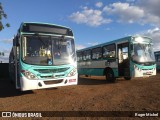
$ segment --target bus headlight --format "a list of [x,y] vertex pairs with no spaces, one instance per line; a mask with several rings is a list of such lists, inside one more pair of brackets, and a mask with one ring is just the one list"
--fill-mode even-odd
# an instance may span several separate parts
[[74,70],[73,68],[67,76],[68,77],[74,76],[77,72],[77,69],[75,67]]
[[26,78],[31,79],[38,79],[34,74],[26,70],[21,70],[21,72]]

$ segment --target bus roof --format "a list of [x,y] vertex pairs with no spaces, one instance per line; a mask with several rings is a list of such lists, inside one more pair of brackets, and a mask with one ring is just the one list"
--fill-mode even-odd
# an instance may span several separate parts
[[160,51],[156,51],[153,53],[157,54],[160,54]]
[[37,24],[46,25],[50,25],[60,27],[71,29],[68,27],[56,24],[49,23],[41,22],[23,22],[22,21],[21,26],[24,24]]
[[[146,37],[149,38],[148,36],[138,36],[138,35],[135,35],[135,36],[126,36],[127,37],[119,38],[120,39],[112,40],[113,41],[105,42],[105,43],[101,43],[102,44],[95,45],[90,47],[88,47],[83,49],[77,50],[77,52],[84,51],[84,50],[89,50],[89,49],[92,49],[97,47],[101,47],[105,45],[113,44],[117,42],[121,42],[121,41],[130,41],[132,37]],[[151,38],[150,39],[151,39]]]
[[37,22],[22,22],[19,29],[19,32],[23,32],[36,33],[40,33],[55,34],[60,34],[69,36],[73,36],[73,34],[72,30],[68,27],[63,26],[49,23]]

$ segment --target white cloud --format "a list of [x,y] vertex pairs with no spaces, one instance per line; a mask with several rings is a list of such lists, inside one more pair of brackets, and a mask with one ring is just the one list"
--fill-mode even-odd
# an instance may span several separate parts
[[91,42],[93,43],[89,42],[90,43],[86,43],[90,46],[98,45],[100,43],[96,42]]
[[90,26],[99,26],[103,24],[112,23],[110,22],[115,21],[123,23],[137,23],[142,25],[147,24],[156,27],[160,27],[160,9],[159,4],[160,6],[160,0],[126,0],[126,2],[117,2],[104,6],[104,3],[100,2],[95,3],[95,7],[97,7],[100,9],[98,10],[94,9],[90,9],[86,7],[83,7],[81,11],[79,11],[72,13],[69,17],[70,19],[78,24],[86,24]]
[[159,4],[160,6],[160,0],[138,0],[138,1],[137,5],[145,10],[147,14],[149,11],[150,14],[160,17],[160,9]]
[[2,52],[4,52],[4,56],[0,56],[0,63],[2,61],[4,63],[8,63],[9,61],[9,53],[10,55],[11,48],[7,48],[7,49],[0,50]]
[[95,5],[96,7],[101,8],[103,5],[103,3],[101,2],[97,2]]
[[85,48],[87,46],[81,45],[76,45],[76,50],[79,50]]
[[12,44],[13,40],[13,38],[9,39],[6,39],[0,40],[1,43],[10,44]]
[[152,47],[154,47],[154,51],[160,51],[160,28],[156,27],[152,29],[151,29],[141,32],[137,33],[141,35],[147,36],[153,39],[154,46]]
[[160,6],[160,0],[139,0],[137,4],[138,7],[142,8],[145,12],[145,16],[143,20],[143,22],[147,24],[148,23],[149,23],[154,26],[159,26],[160,28],[160,9],[159,4]]
[[105,6],[104,3],[100,2],[95,3],[95,7],[96,7],[100,8],[98,10],[96,9],[97,8],[91,9],[87,7],[83,7],[81,11],[78,11],[73,13],[69,16],[70,20],[77,23],[78,24],[85,24],[94,27],[106,24],[108,24],[114,21],[124,23],[129,23],[129,24],[133,23],[137,23],[141,25],[148,25],[160,28],[160,9],[159,4],[160,6],[160,0],[126,0],[126,2],[116,2]]
[[151,29],[146,32],[145,35],[149,36],[153,39],[154,47],[154,51],[160,51],[160,29],[158,28],[153,28],[155,29]]
[[115,3],[108,5],[110,6],[105,6],[103,9],[104,12],[109,15],[116,15],[118,18],[118,20],[116,21],[120,22],[124,22],[131,23],[139,21],[143,18],[145,14],[144,13],[143,9],[140,8],[136,6],[130,5],[129,3],[125,3],[117,2],[119,3]]
[[0,61],[2,61],[4,63],[8,63],[9,61],[9,56],[11,49],[12,44],[12,40],[13,38],[9,39],[4,39],[0,40],[1,47],[0,48],[0,52],[4,52],[4,56],[0,56]]
[[111,19],[105,18],[102,16],[102,11],[98,10],[90,9],[86,7],[85,6],[81,12],[78,12],[80,11],[71,14],[69,17],[70,19],[78,24],[82,24],[82,23],[86,24],[90,26],[95,26],[93,27],[99,26],[103,24],[106,24],[111,22]]
[[107,15],[114,15],[114,17],[116,17],[118,22],[127,23],[134,23],[145,24],[149,24],[153,26],[159,26],[160,28],[160,9],[159,4],[160,6],[160,0],[139,0],[133,3],[125,3],[119,2],[113,3],[104,7],[103,10]]

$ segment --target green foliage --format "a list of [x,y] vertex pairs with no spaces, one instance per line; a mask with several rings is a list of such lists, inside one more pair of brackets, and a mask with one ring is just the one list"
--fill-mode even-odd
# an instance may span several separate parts
[[7,15],[4,11],[1,3],[0,4],[0,30],[1,32],[4,28],[5,27],[10,27],[10,24],[8,23],[5,24],[3,23],[2,22],[3,17],[5,19],[7,19]]

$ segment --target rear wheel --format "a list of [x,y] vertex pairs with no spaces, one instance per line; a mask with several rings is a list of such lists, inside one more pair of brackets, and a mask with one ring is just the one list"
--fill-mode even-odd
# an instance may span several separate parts
[[131,77],[124,77],[125,80],[131,80]]
[[106,77],[106,80],[109,82],[115,82],[116,78],[114,76],[114,72],[110,69],[108,70],[106,70],[106,75],[105,73]]
[[85,77],[89,77],[89,75],[85,75]]

